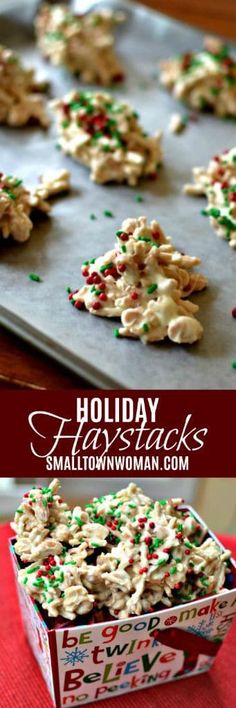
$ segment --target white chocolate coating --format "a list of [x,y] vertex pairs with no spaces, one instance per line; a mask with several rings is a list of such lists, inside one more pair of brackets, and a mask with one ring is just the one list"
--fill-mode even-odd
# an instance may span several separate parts
[[208,205],[203,212],[210,217],[210,222],[217,235],[221,238],[227,240],[231,248],[236,248],[236,147],[233,148],[213,157],[206,168],[202,167],[197,167],[193,168],[193,174],[194,184],[185,184],[184,192],[189,195],[199,196],[204,195],[208,198]]
[[32,210],[37,210],[47,214],[51,211],[51,206],[48,200],[51,197],[66,191],[70,188],[70,173],[64,169],[56,172],[50,170],[40,177],[41,185],[30,190],[24,187],[22,180],[11,176],[0,174],[0,234],[4,240],[12,236],[17,242],[24,242],[29,239],[33,225],[31,218],[31,214]]
[[17,54],[10,49],[0,46],[0,124],[5,124],[14,127],[20,127],[26,125],[32,120],[47,129],[49,123],[49,119],[46,112],[45,103],[40,93],[45,88],[36,81],[34,69],[30,68],[28,69],[23,67]]
[[138,121],[138,116],[128,104],[116,101],[108,93],[81,91],[72,91],[60,100],[55,100],[51,103],[56,113],[59,135],[59,144],[64,152],[91,169],[91,180],[101,184],[112,181],[119,182],[127,182],[133,187],[141,177],[155,175],[162,160],[162,153],[160,144],[161,138],[161,132],[152,137],[146,135]]
[[123,77],[123,70],[119,61],[114,52],[114,46],[113,27],[125,19],[123,13],[115,13],[108,9],[89,12],[84,15],[73,14],[68,8],[61,5],[50,6],[46,4],[41,6],[40,10],[35,22],[38,45],[43,55],[55,66],[65,66],[71,73],[79,74],[80,80],[86,83],[99,83],[103,85],[108,85],[115,81],[120,81]]
[[109,494],[92,500],[83,510],[78,506],[71,513],[58,496],[58,481],[54,480],[45,490],[32,490],[17,512],[13,526],[17,533],[16,552],[25,560],[25,552],[21,547],[21,540],[29,529],[42,533],[42,528],[49,533],[44,544],[56,541],[51,537],[57,535],[51,525],[58,527],[66,521],[69,542],[61,544],[61,550],[50,554],[44,546],[45,555],[41,555],[31,547],[31,565],[19,571],[18,577],[26,592],[41,604],[50,617],[62,616],[70,620],[91,611],[95,603],[100,608],[108,608],[112,616],[122,618],[150,611],[158,604],[169,607],[201,597],[212,592],[223,592],[230,552],[222,550],[211,537],[206,537],[206,529],[201,527],[192,514],[181,506],[182,499],[154,501],[143,494],[142,490],[132,483],[115,494]]
[[126,219],[122,224],[121,230],[117,232],[118,243],[114,249],[108,252],[104,256],[93,259],[92,263],[85,262],[82,268],[82,273],[86,278],[86,284],[79,290],[69,295],[69,299],[79,310],[83,305],[90,313],[103,317],[120,317],[122,326],[118,330],[118,335],[142,339],[144,343],[160,341],[167,337],[177,343],[193,343],[202,336],[202,325],[194,317],[199,307],[186,299],[191,293],[202,290],[207,284],[206,278],[199,273],[191,273],[191,268],[200,263],[198,258],[182,254],[172,245],[170,238],[166,237],[156,220],[148,224],[145,216],[137,219]]
[[170,118],[169,124],[168,127],[169,132],[176,134],[183,132],[186,127],[186,121],[182,115],[178,113],[173,113]]
[[161,62],[161,84],[173,92],[174,96],[195,110],[201,111],[206,109],[210,109],[219,116],[236,116],[236,61],[231,57],[227,48],[220,40],[210,37],[206,37],[203,50],[200,52],[187,52],[183,55]]

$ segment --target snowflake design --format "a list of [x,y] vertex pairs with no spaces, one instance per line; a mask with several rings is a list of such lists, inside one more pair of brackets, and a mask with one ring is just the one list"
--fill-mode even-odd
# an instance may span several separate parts
[[203,619],[198,622],[198,625],[193,625],[188,627],[188,631],[198,636],[209,636],[214,625],[214,621],[215,619],[214,615],[211,615],[210,617]]
[[73,667],[78,663],[83,663],[85,659],[89,657],[88,651],[86,650],[80,650],[77,648],[73,650],[64,652],[67,655],[60,660],[64,662],[64,665],[72,665]]

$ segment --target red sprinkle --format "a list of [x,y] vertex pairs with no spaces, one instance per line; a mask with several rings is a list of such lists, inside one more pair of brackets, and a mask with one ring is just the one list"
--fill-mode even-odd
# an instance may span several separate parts
[[101,301],[106,301],[107,299],[107,295],[104,293],[100,293],[99,298]]
[[95,310],[99,310],[101,307],[101,306],[100,302],[96,301],[92,304],[92,308]]
[[131,294],[131,296],[130,296],[132,300],[136,300],[138,299],[138,295],[134,290]]
[[185,555],[190,555],[190,550],[188,549],[185,550]]
[[[74,301],[74,305],[76,309],[81,309],[83,305],[83,302],[81,300],[77,299],[78,300]],[[49,504],[48,505],[49,507]]]
[[236,318],[236,308],[235,306],[232,310],[232,314],[233,318]]
[[176,535],[177,540],[178,539],[182,539],[182,532],[178,532]]
[[170,574],[167,570],[164,574],[164,578],[165,576],[166,578],[170,576]]
[[86,280],[86,282],[88,285],[92,285],[93,283],[93,277],[90,275],[89,275]]
[[157,172],[152,172],[148,174],[148,177],[149,179],[154,181],[155,180],[156,180],[158,175]]
[[129,238],[128,233],[127,235],[124,231],[123,233],[119,235],[119,239],[123,241],[123,242],[127,242]]
[[140,568],[139,573],[140,575],[144,573],[148,572],[148,567],[142,567],[144,568]]
[[144,539],[145,544],[150,545],[152,543],[152,539],[151,536],[146,536]]
[[89,269],[86,267],[81,269],[83,270],[81,271],[83,276],[86,277],[89,275]]
[[147,517],[140,517],[139,519],[138,517],[138,522],[141,523],[145,523],[147,521]]
[[123,81],[125,77],[123,73],[120,72],[118,73],[114,75],[113,74],[112,81],[116,83]]
[[152,558],[157,559],[159,558],[159,556],[155,551],[152,555]]
[[176,584],[175,582],[174,589],[176,590],[180,590],[182,587],[182,582],[177,582]]
[[117,275],[117,271],[116,268],[109,268],[111,269],[106,269],[104,273],[105,278],[106,277],[110,275],[112,276],[116,276]]
[[147,554],[147,559],[150,560],[152,559],[153,555],[150,553]]
[[134,560],[133,558],[130,558],[128,562],[130,565],[133,564]]
[[119,272],[124,272],[126,269],[126,265],[124,264],[118,264],[118,268]]

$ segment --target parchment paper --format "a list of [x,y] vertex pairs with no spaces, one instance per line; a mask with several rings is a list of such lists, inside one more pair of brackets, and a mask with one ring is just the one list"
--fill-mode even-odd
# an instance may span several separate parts
[[[231,250],[226,242],[219,240],[200,212],[207,200],[187,197],[181,193],[182,185],[191,179],[191,167],[207,163],[211,155],[235,144],[236,123],[203,115],[180,136],[170,135],[166,129],[170,113],[184,109],[158,86],[158,60],[176,52],[200,48],[203,34],[146,9],[127,3],[129,21],[117,36],[117,46],[128,74],[126,85],[113,93],[120,98],[131,101],[147,131],[164,130],[164,164],[157,182],[144,181],[135,189],[125,186],[101,186],[90,183],[88,170],[67,158],[55,148],[57,138],[54,120],[47,134],[39,128],[21,129],[0,128],[1,170],[24,179],[26,185],[33,184],[46,167],[68,167],[72,172],[73,194],[55,201],[51,219],[44,218],[37,222],[29,242],[23,245],[8,242],[0,247],[0,322],[99,387],[155,389],[186,388],[200,389],[235,388],[236,374],[231,365],[236,356],[236,324],[230,312],[236,304],[235,282],[236,268],[236,252]],[[185,347],[166,342],[147,346],[136,340],[117,339],[112,335],[116,322],[76,311],[67,301],[66,286],[75,288],[83,284],[80,269],[82,261],[100,255],[113,245],[115,232],[124,218],[141,215],[157,219],[179,249],[202,258],[201,270],[209,277],[209,289],[191,299],[200,305],[199,318],[204,327],[204,338],[197,344]],[[62,95],[67,89],[81,85],[62,70],[53,68],[41,60],[33,42],[31,26],[24,22],[23,9],[1,16],[0,41],[20,51],[25,61],[35,65],[51,80],[51,96]],[[41,275],[43,283],[31,282],[27,275],[32,271]],[[114,218],[105,218],[103,209],[112,210]],[[140,204],[135,201],[136,194],[142,194],[144,201]],[[96,221],[90,221],[90,213],[96,213]]]

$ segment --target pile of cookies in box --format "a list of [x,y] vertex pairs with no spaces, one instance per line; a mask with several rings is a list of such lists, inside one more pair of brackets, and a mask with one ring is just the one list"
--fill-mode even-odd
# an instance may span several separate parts
[[83,508],[76,506],[71,510],[61,497],[59,481],[55,479],[46,488],[35,487],[25,494],[22,502],[16,512],[12,527],[16,535],[15,550],[19,560],[18,580],[25,590],[39,605],[49,618],[61,617],[72,621],[78,616],[83,616],[84,620],[95,621],[95,612],[100,608],[105,618],[125,618],[169,607],[224,591],[229,565],[230,551],[225,550],[212,538],[180,499],[161,499],[154,501],[133,483],[116,493],[112,493],[93,499]]

